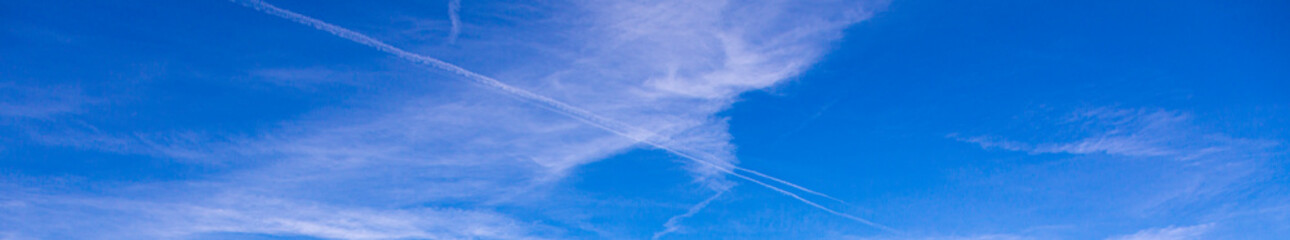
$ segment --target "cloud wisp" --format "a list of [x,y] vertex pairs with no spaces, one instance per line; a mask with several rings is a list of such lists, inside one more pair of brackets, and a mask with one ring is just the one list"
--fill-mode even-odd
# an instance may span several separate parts
[[[808,2],[773,0],[608,2],[575,0],[552,2],[471,2],[472,35],[447,45],[418,36],[425,32],[397,29],[398,22],[363,34],[254,0],[228,4],[236,12],[264,13],[289,20],[282,25],[243,25],[248,31],[298,29],[307,37],[324,32],[341,37],[339,43],[374,48],[380,58],[352,57],[309,59],[249,58],[266,64],[251,66],[213,66],[207,71],[271,84],[213,81],[231,94],[300,93],[312,98],[342,97],[346,102],[272,105],[300,113],[254,119],[252,128],[181,121],[151,129],[114,126],[116,114],[83,114],[83,110],[148,113],[167,110],[149,105],[118,104],[85,110],[84,99],[17,95],[0,101],[0,122],[20,124],[14,132],[29,133],[30,143],[116,159],[141,159],[166,164],[142,176],[97,176],[117,169],[94,169],[86,178],[47,176],[0,176],[0,190],[15,194],[0,196],[1,236],[45,238],[235,238],[242,236],[294,236],[347,239],[425,238],[436,239],[488,239],[574,238],[590,235],[616,239],[628,230],[647,237],[661,229],[660,237],[679,235],[704,208],[722,203],[715,197],[686,207],[657,195],[624,195],[632,210],[653,206],[660,225],[605,223],[593,219],[620,215],[625,209],[600,207],[598,179],[566,177],[593,168],[576,168],[639,148],[662,150],[683,168],[650,169],[665,174],[667,187],[702,187],[719,197],[744,180],[774,191],[769,197],[790,196],[789,204],[835,221],[860,228],[885,227],[833,209],[846,202],[768,174],[738,167],[727,118],[720,116],[741,94],[790,80],[822,55],[846,26],[867,18],[867,6],[853,1],[815,0]],[[134,99],[184,101],[195,98],[165,92]],[[461,35],[460,1],[451,1],[449,16]],[[392,21],[440,21],[444,17],[413,14]],[[173,37],[184,32],[148,31],[143,37]],[[201,174],[166,174],[191,168],[200,168]],[[452,78],[470,83],[430,81],[426,78]],[[376,14],[400,4],[372,6]],[[363,18],[346,20],[383,21],[387,18]],[[418,52],[443,53],[433,59]],[[636,171],[610,166],[609,171]],[[220,108],[202,109],[218,115]],[[167,78],[149,84],[166,85]],[[191,46],[220,49],[220,45]]]
[[1214,223],[1189,226],[1176,227],[1174,226],[1168,227],[1142,230],[1133,234],[1118,236],[1107,238],[1107,240],[1186,240],[1203,239],[1203,236],[1208,233],[1214,228]]
[[449,18],[451,24],[450,28],[450,32],[448,38],[448,43],[453,44],[455,43],[460,33],[462,24],[459,16],[461,9],[461,0],[449,0],[448,6],[448,10]]
[[10,82],[0,82],[0,94],[4,95],[0,99],[0,121],[5,118],[26,119],[47,119],[58,115],[77,112],[93,100],[85,96],[77,88],[65,87],[46,89],[24,86]]
[[1195,161],[1207,159],[1222,159],[1246,157],[1252,156],[1234,156],[1249,153],[1261,153],[1263,149],[1273,146],[1274,142],[1235,138],[1220,134],[1203,132],[1190,124],[1191,116],[1181,112],[1157,110],[1133,109],[1116,109],[1100,108],[1075,113],[1062,122],[1091,130],[1091,135],[1076,141],[1052,143],[1029,143],[984,136],[964,137],[953,133],[949,137],[959,141],[977,144],[983,148],[1025,152],[1033,154],[1051,154],[1055,153],[1078,154],[1103,154],[1116,156],[1153,158],[1160,157],[1183,161]]
[[794,193],[739,173],[744,172],[776,182],[807,193],[835,200],[837,199],[792,183],[755,171],[735,166],[715,162],[710,154],[692,150],[673,144],[674,140],[664,136],[611,119],[548,97],[515,87],[497,80],[440,60],[409,52],[363,34],[297,13],[277,7],[262,1],[250,0],[242,1],[232,0],[249,8],[315,28],[395,56],[414,63],[428,66],[459,75],[472,82],[534,104],[598,128],[670,153],[764,187],[834,215],[849,219],[887,231],[895,230],[849,214],[842,213],[809,200]]
[[[545,227],[522,222],[494,212],[486,211],[425,208],[395,209],[375,209],[347,207],[241,194],[215,194],[200,202],[173,203],[114,198],[91,198],[47,195],[0,187],[15,196],[0,197],[4,204],[0,204],[0,223],[35,231],[28,238],[79,238],[88,231],[98,238],[121,239],[189,239],[195,236],[215,236],[220,239],[237,239],[237,235],[218,237],[222,234],[243,234],[250,233],[274,236],[308,236],[331,239],[543,239],[533,230],[542,231]],[[58,216],[74,219],[60,221],[52,219],[48,216]],[[113,213],[107,217],[100,213]],[[121,221],[124,217],[134,221]]]
[[[1139,216],[1165,216],[1176,219],[1177,210],[1223,215],[1232,209],[1206,206],[1215,202],[1225,202],[1232,198],[1241,198],[1261,182],[1271,159],[1275,159],[1280,143],[1272,140],[1242,138],[1229,135],[1203,124],[1202,120],[1186,112],[1155,109],[1134,109],[1096,108],[1073,112],[1055,121],[1058,126],[1057,135],[1040,134],[1045,138],[1062,140],[1025,142],[990,136],[963,137],[953,133],[948,137],[962,142],[975,144],[984,149],[997,149],[1037,155],[1072,155],[1072,158],[1037,164],[1042,166],[1023,171],[1025,175],[1050,176],[1054,183],[1065,181],[1066,174],[1080,174],[1078,180],[1085,186],[1099,186],[1096,191],[1107,193],[1115,192],[1114,199],[1091,195],[1089,199],[1103,199],[1109,203],[1104,206],[1124,214]],[[1173,227],[1144,230],[1135,234],[1114,237],[1108,239],[1198,239],[1211,228],[1212,223],[1187,227]],[[1060,191],[1082,191],[1079,186],[1061,186]],[[1108,173],[1133,172],[1140,175],[1123,177]],[[1112,183],[1104,186],[1095,183]]]
[[666,235],[680,230],[680,221],[695,215],[713,201],[724,195],[727,191],[719,191],[719,192],[689,208],[686,213],[669,218],[664,225],[664,230],[657,232],[652,235],[651,239],[659,239]]

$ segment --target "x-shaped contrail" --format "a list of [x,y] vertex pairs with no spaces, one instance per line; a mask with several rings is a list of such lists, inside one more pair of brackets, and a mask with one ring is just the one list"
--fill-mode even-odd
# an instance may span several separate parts
[[713,155],[674,145],[672,140],[667,137],[611,119],[548,97],[515,87],[497,80],[440,60],[406,51],[360,33],[272,5],[259,0],[229,0],[261,12],[312,27],[395,56],[411,62],[428,66],[460,75],[472,82],[501,92],[505,94],[537,105],[601,129],[665,151],[680,157],[717,169],[722,172],[748,181],[793,198],[803,203],[835,215],[849,219],[890,232],[898,231],[862,218],[839,212],[804,198],[794,193],[766,183],[740,173],[744,172],[792,187],[804,192],[841,202],[835,198],[759,172],[736,166],[723,166],[708,159],[716,159]]

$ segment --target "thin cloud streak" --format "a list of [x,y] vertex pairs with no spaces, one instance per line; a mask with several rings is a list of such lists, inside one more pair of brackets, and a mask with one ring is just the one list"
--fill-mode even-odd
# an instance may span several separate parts
[[[1200,203],[1222,199],[1238,194],[1259,182],[1281,145],[1280,141],[1234,137],[1210,127],[1199,124],[1189,113],[1156,109],[1128,109],[1099,108],[1079,111],[1057,123],[1060,130],[1073,129],[1076,136],[1063,138],[1076,140],[1023,142],[988,136],[963,137],[953,133],[946,137],[962,142],[975,144],[984,149],[996,149],[1033,154],[1060,154],[1099,159],[1130,160],[1123,163],[1107,162],[1116,166],[1132,167],[1147,177],[1136,179],[1132,185],[1121,187],[1104,187],[1098,191],[1125,191],[1117,199],[1124,199],[1124,211],[1145,214],[1178,209],[1189,209]],[[1163,164],[1145,168],[1137,165],[1145,162]],[[1073,132],[1057,131],[1068,135]],[[1047,173],[1026,173],[1032,175]]]
[[1182,227],[1170,227],[1150,229],[1145,229],[1133,234],[1107,238],[1107,240],[1182,240],[1203,239],[1202,237],[1213,229],[1214,225],[1213,223]]
[[680,230],[680,220],[693,216],[713,201],[721,196],[729,190],[726,191],[720,191],[708,198],[698,203],[690,208],[683,214],[671,217],[664,224],[665,229],[663,231],[657,232],[650,239],[658,239],[668,234]]
[[1268,141],[1236,138],[1220,134],[1203,131],[1190,124],[1192,116],[1181,112],[1158,110],[1121,110],[1100,108],[1078,112],[1065,121],[1069,124],[1078,124],[1085,128],[1102,130],[1092,132],[1091,136],[1070,142],[1032,143],[1022,142],[987,136],[964,137],[957,134],[950,134],[946,137],[959,141],[976,144],[983,148],[1025,152],[1032,154],[1102,154],[1129,157],[1162,157],[1175,159],[1181,161],[1194,161],[1209,158],[1223,158],[1234,154],[1258,152],[1278,144]]
[[[0,195],[0,225],[17,226],[41,231],[15,234],[32,234],[31,239],[184,239],[223,233],[248,233],[283,236],[306,236],[330,239],[544,239],[539,231],[546,227],[516,220],[494,212],[435,208],[376,209],[358,208],[235,193],[211,193],[198,202],[143,201],[110,197],[87,198],[41,194],[37,192],[0,186],[0,189],[13,193],[16,197]],[[77,220],[66,221],[48,216],[67,216]],[[77,229],[70,234],[92,233],[92,235],[65,235],[69,229]],[[112,212],[111,216],[94,215],[97,212]]]
[[0,121],[6,118],[15,119],[45,120],[58,115],[78,113],[87,105],[95,100],[90,97],[84,95],[79,88],[71,87],[40,88],[16,84],[12,82],[0,82],[0,104]]
[[791,130],[784,133],[777,137],[773,145],[777,145],[780,141],[781,142],[788,137],[796,134],[812,124],[826,112],[830,110],[836,104],[844,99],[844,97],[839,97],[821,107],[814,113],[801,122],[800,124]]
[[893,232],[898,232],[890,228],[855,216],[836,211],[806,199],[798,195],[736,172],[736,170],[745,172],[777,182],[805,192],[835,200],[836,198],[751,170],[734,166],[727,167],[694,155],[707,155],[669,144],[671,140],[664,136],[611,119],[603,117],[583,109],[540,95],[510,85],[497,80],[440,60],[409,52],[357,32],[278,7],[258,0],[229,0],[261,12],[312,27],[398,57],[419,64],[426,65],[460,75],[474,83],[500,91],[508,95],[537,105],[601,129],[668,152],[686,159],[703,164],[723,172],[765,187],[832,214],[863,223],[881,229]]
[[448,39],[448,43],[451,44],[455,43],[460,33],[461,23],[459,14],[461,6],[460,7],[461,1],[459,0],[450,0],[448,5],[449,17],[451,25],[450,33]]

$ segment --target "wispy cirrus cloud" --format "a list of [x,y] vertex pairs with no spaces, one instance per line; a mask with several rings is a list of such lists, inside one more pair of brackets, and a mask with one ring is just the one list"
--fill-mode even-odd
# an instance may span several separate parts
[[894,240],[898,239],[903,240],[1019,240],[1042,239],[1023,235],[1011,234],[984,234],[980,235],[954,236],[914,236],[892,237],[868,237],[846,236],[838,237],[838,239],[861,240]]
[[42,87],[22,85],[11,82],[0,82],[0,117],[28,119],[47,119],[62,114],[68,114],[78,112],[86,105],[92,103],[93,99],[81,93],[80,88],[65,86]]
[[1189,226],[1174,226],[1159,228],[1147,229],[1131,234],[1107,238],[1107,240],[1182,240],[1205,239],[1204,236],[1210,232],[1214,227],[1214,223]]
[[448,11],[450,23],[450,32],[447,40],[449,44],[455,43],[461,31],[462,23],[460,19],[461,4],[461,0],[449,0],[448,7]]
[[[407,81],[467,80],[486,88],[451,85],[390,100],[376,106],[336,106],[279,122],[273,128],[247,135],[184,129],[171,133],[145,133],[105,130],[42,134],[42,143],[115,153],[145,152],[169,158],[206,160],[224,171],[217,175],[155,185],[145,184],[106,187],[112,196],[36,194],[14,200],[32,204],[44,199],[64,199],[75,203],[47,205],[29,204],[5,209],[16,216],[37,216],[35,223],[93,215],[93,211],[119,211],[127,219],[96,226],[104,231],[78,233],[77,237],[113,236],[113,231],[149,226],[131,236],[181,238],[213,233],[240,233],[341,238],[476,238],[527,239],[561,235],[536,222],[579,220],[554,214],[547,219],[520,219],[496,208],[578,208],[548,198],[567,193],[548,190],[577,167],[646,145],[699,161],[683,161],[697,185],[719,194],[735,184],[725,177],[730,172],[837,215],[864,222],[868,221],[814,202],[815,191],[753,171],[738,169],[725,119],[715,116],[745,92],[774,86],[806,70],[849,25],[867,18],[878,4],[837,1],[717,1],[481,3],[470,8],[486,18],[492,10],[522,8],[540,12],[540,17],[517,15],[490,20],[506,23],[471,31],[471,38],[456,40],[457,51],[429,51],[443,44],[395,46],[360,33],[256,1],[242,1],[263,10],[435,69],[397,76]],[[236,70],[281,86],[298,87],[342,76],[353,70],[336,64],[316,68]],[[678,228],[679,220],[699,212],[711,200],[686,208],[664,228]],[[439,52],[470,70],[418,52]],[[31,227],[18,234],[40,236],[55,229]],[[392,29],[371,36],[396,36],[410,32]],[[343,82],[357,86],[389,85],[389,82]],[[77,222],[92,225],[110,219],[84,218]],[[409,62],[386,61],[380,64],[405,65]],[[341,218],[321,217],[329,213],[338,213]],[[318,40],[313,34],[301,41]],[[66,214],[42,214],[55,210]],[[264,16],[263,21],[282,21]],[[105,139],[86,142],[77,139]]]
[[[1226,215],[1230,208],[1205,206],[1221,199],[1242,198],[1253,184],[1262,181],[1260,175],[1278,153],[1279,141],[1235,137],[1206,126],[1186,112],[1155,109],[1134,109],[1096,108],[1074,112],[1052,123],[1048,131],[1027,131],[1042,140],[1020,141],[990,135],[969,137],[954,133],[947,137],[963,142],[975,144],[982,148],[1021,152],[1034,155],[1055,154],[1075,155],[1072,159],[1027,170],[1024,174],[1056,178],[1069,171],[1078,171],[1079,179],[1071,179],[1083,185],[1099,186],[1097,191],[1114,192],[1115,198],[1082,194],[1078,196],[1113,203],[1110,208],[1138,217],[1166,215],[1184,209],[1218,215]],[[1109,239],[1196,239],[1213,227],[1212,223],[1186,227],[1173,227],[1144,230],[1136,234],[1115,237]],[[1099,175],[1108,172],[1130,172],[1141,175],[1124,177]],[[1073,165],[1087,167],[1076,170],[1061,169]],[[1109,180],[1116,186],[1095,185]],[[1065,186],[1076,190],[1080,187]]]
[[[176,202],[143,201],[119,198],[93,198],[45,195],[12,189],[5,189],[16,195],[5,198],[17,198],[0,207],[5,214],[0,220],[8,226],[24,229],[27,233],[13,235],[40,239],[73,237],[89,235],[106,238],[148,238],[183,239],[228,233],[251,233],[275,236],[306,236],[331,239],[480,239],[543,239],[538,231],[551,231],[542,226],[518,221],[495,212],[432,208],[378,209],[347,207],[258,196],[234,194],[217,194],[198,201]],[[111,213],[110,217],[100,214]],[[131,219],[125,221],[111,219]]]
[[997,137],[983,136],[966,137],[955,134],[949,136],[954,139],[979,145],[984,148],[1026,152],[1036,154],[1064,153],[1069,154],[1101,154],[1130,157],[1161,157],[1184,161],[1220,158],[1249,158],[1248,154],[1258,154],[1278,143],[1267,141],[1235,138],[1219,133],[1206,132],[1191,123],[1192,116],[1181,112],[1160,110],[1099,108],[1074,113],[1065,119],[1061,124],[1081,128],[1080,132],[1089,136],[1070,142],[1048,143],[1032,143],[1009,140]]
[[[640,128],[549,97],[516,87],[498,80],[437,59],[409,52],[359,33],[259,1],[240,1],[244,5],[269,14],[307,25],[396,56],[412,62],[429,66],[458,75],[472,82],[551,110],[592,126],[668,152],[702,165],[706,176],[711,176],[715,171],[734,176],[760,185],[827,212],[886,230],[891,229],[851,215],[833,210],[792,193],[737,172],[749,173],[756,177],[764,178],[809,193],[833,198],[791,183],[754,171],[734,166],[729,158],[723,158],[701,150],[693,150],[686,145],[675,144],[680,142],[645,128]],[[676,88],[676,69],[670,69],[669,78],[661,82],[655,79],[647,82],[655,88],[689,97],[728,98],[733,90],[764,87],[796,74],[801,68],[799,61],[807,61],[816,56],[808,49],[787,49],[777,48],[772,51],[750,52],[747,41],[729,36],[740,34],[745,29],[738,29],[733,33],[726,31],[711,37],[719,43],[726,59],[718,70],[707,72],[696,77],[707,81],[687,81],[684,88]],[[650,29],[675,23],[675,17],[662,21],[630,18],[620,21],[608,21],[616,24],[631,23],[635,25],[630,31],[617,36],[631,39],[643,34],[640,29]],[[693,9],[711,9],[722,5],[702,5],[691,8],[676,8],[670,5],[690,3],[669,3],[671,4],[627,6],[630,10],[642,12],[650,18],[670,15],[660,10]],[[833,28],[839,28],[866,16],[853,12],[842,13],[842,23],[827,22],[823,25],[838,24]],[[769,40],[758,40],[773,43],[793,41],[802,36],[802,31],[778,36],[770,36]],[[757,16],[767,16],[763,9],[735,9],[735,12],[746,11]],[[615,12],[614,16],[632,16],[634,12]],[[765,58],[774,58],[776,62],[767,66]],[[698,24],[704,24],[704,16],[694,15],[700,19]],[[785,50],[792,51],[795,55],[782,55]],[[749,75],[738,75],[731,71]],[[691,25],[697,22],[684,22]],[[806,35],[813,33],[807,30]]]

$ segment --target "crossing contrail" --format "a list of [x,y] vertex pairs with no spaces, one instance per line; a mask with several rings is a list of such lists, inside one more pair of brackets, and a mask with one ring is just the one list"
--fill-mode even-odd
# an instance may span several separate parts
[[873,227],[892,232],[898,232],[893,229],[858,217],[836,211],[804,198],[796,194],[739,173],[735,171],[746,172],[790,187],[804,192],[841,202],[835,198],[759,172],[735,166],[724,166],[696,155],[707,157],[712,155],[677,146],[673,146],[670,139],[664,136],[595,114],[591,112],[548,97],[536,94],[510,85],[497,80],[440,60],[406,51],[360,33],[307,16],[274,6],[259,0],[229,0],[261,12],[315,28],[345,39],[382,51],[411,62],[428,66],[460,75],[472,82],[501,92],[508,95],[567,116],[601,129],[665,151],[683,158],[711,167],[722,172],[759,185],[834,215],[857,221]]

